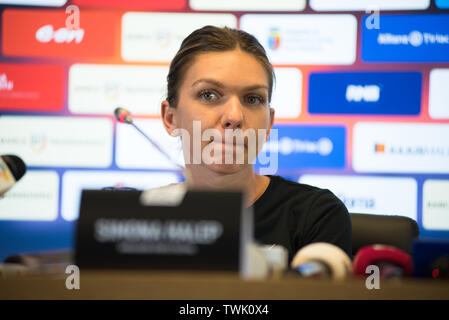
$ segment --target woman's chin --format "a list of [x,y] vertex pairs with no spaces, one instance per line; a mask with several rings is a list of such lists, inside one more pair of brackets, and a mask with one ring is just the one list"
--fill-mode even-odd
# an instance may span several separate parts
[[232,174],[250,167],[250,165],[246,164],[238,164],[232,163],[234,164],[225,164],[213,163],[206,166],[208,167],[215,172],[223,174]]

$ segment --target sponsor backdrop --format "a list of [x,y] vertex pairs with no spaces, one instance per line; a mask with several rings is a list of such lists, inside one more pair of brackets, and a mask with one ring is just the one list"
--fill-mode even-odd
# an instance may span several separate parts
[[13,153],[23,158],[29,168],[27,174],[0,202],[0,260],[13,253],[69,247],[73,247],[74,225],[78,216],[80,193],[83,188],[124,187],[151,188],[183,180],[174,163],[169,162],[133,128],[114,121],[113,112],[118,105],[127,108],[136,116],[136,122],[149,136],[158,141],[175,162],[182,163],[180,144],[165,133],[159,118],[160,103],[165,97],[165,81],[170,61],[179,47],[181,40],[196,28],[209,24],[239,28],[254,34],[264,46],[275,68],[277,80],[272,105],[276,110],[277,137],[272,136],[263,149],[264,157],[257,160],[256,167],[292,180],[330,189],[344,202],[350,212],[403,215],[417,220],[423,237],[449,237],[449,0],[227,0],[72,0],[0,0],[0,155]]

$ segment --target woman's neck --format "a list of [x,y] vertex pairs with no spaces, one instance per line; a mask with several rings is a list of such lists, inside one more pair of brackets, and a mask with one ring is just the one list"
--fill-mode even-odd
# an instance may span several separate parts
[[188,165],[186,174],[187,184],[195,188],[210,189],[243,190],[246,195],[246,205],[249,206],[253,204],[263,193],[266,189],[270,181],[268,177],[262,176],[255,173],[252,166],[248,166],[248,170],[240,170],[232,173],[226,174],[214,171],[209,168],[198,165]]

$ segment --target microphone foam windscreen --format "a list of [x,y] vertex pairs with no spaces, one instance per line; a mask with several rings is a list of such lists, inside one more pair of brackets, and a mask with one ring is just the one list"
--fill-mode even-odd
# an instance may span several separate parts
[[371,245],[362,248],[358,251],[354,259],[353,267],[353,271],[355,275],[365,275],[366,268],[370,265],[374,265],[387,262],[398,266],[404,269],[404,274],[411,277],[413,270],[413,266],[411,256],[405,252],[395,247],[386,245]]
[[16,181],[18,181],[25,173],[27,169],[27,168],[23,160],[17,156],[13,155],[4,155],[6,156],[2,156],[3,161],[7,164],[10,170]]
[[350,258],[342,249],[332,244],[323,242],[316,242],[308,245],[299,250],[294,257],[291,263],[291,267],[295,269],[304,263],[312,261],[319,261],[323,263],[328,267],[332,274],[332,278],[335,280],[343,280],[351,271],[352,267]]

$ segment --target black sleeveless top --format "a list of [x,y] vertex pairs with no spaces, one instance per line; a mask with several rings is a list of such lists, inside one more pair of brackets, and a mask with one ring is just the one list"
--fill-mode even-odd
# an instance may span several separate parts
[[346,207],[331,191],[287,180],[279,176],[266,176],[271,179],[268,187],[259,199],[253,204],[255,229],[255,240],[261,244],[278,244],[283,246],[289,251],[289,262],[292,260],[297,251],[306,245],[315,242],[327,242],[342,248],[352,259],[352,230],[350,217]]

